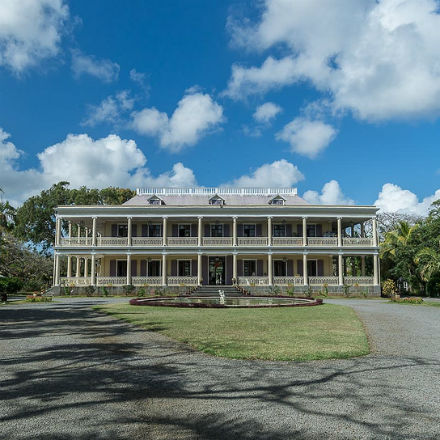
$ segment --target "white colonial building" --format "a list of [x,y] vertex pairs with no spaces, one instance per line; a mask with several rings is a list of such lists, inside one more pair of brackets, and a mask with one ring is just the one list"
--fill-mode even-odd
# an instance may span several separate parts
[[378,249],[376,225],[376,206],[311,205],[298,196],[295,188],[198,188],[155,188],[137,189],[137,195],[120,206],[61,206],[56,209],[56,229],[54,275],[54,285],[92,286],[159,286],[240,285],[246,288],[274,286],[294,286],[300,290],[327,285],[331,291],[340,291],[348,285],[376,294],[380,291]]

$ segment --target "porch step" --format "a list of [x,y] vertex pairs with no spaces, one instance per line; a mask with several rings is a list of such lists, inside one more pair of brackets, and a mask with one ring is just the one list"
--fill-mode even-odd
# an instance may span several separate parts
[[230,297],[237,296],[243,296],[242,292],[234,286],[216,285],[211,286],[200,286],[191,293],[191,296],[219,296],[219,290],[223,290],[225,295]]

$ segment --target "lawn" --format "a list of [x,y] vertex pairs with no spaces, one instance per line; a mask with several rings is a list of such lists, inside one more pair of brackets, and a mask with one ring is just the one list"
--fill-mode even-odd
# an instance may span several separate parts
[[345,306],[326,304],[314,307],[255,309],[196,309],[165,307],[131,306],[124,304],[111,304],[95,308],[151,331],[158,332],[173,339],[187,344],[196,349],[212,355],[238,359],[291,360],[299,361],[335,358],[344,358],[369,354],[369,347],[362,324],[353,310]]

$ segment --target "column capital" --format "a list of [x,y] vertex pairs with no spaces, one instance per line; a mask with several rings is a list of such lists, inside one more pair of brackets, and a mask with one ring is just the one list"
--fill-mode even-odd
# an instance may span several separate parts
[[339,216],[338,215],[337,220],[342,220],[342,218],[343,217]]
[[267,216],[267,219],[273,219],[273,216]]
[[308,216],[302,216],[303,221],[304,220],[308,219]]
[[196,217],[200,220],[204,218],[203,216],[198,216]]
[[129,220],[133,220],[131,219],[134,217],[130,216],[125,217]]
[[164,215],[166,216],[162,216],[162,219],[168,219],[168,216]]
[[92,216],[92,219],[97,219],[99,217],[96,216]]

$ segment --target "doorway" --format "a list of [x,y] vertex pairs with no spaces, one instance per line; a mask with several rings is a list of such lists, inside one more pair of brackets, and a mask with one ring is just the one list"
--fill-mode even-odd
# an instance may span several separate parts
[[209,257],[209,285],[225,285],[225,257]]

